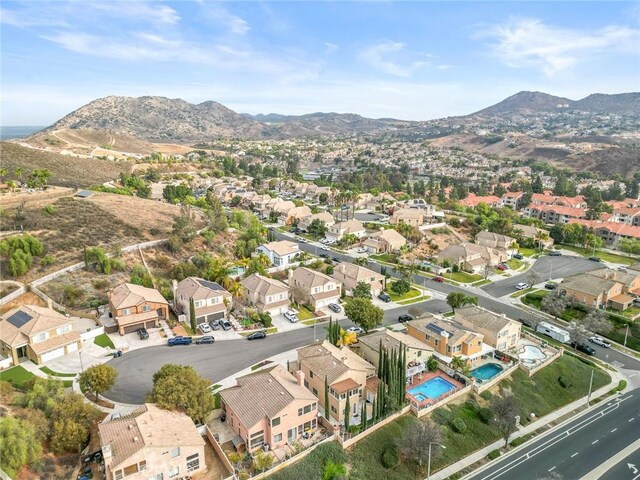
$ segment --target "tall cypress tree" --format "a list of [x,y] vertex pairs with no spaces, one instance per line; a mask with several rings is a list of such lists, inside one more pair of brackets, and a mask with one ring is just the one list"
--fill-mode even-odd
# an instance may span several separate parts
[[195,335],[196,333],[197,327],[196,318],[195,307],[193,298],[191,298],[190,301],[190,320],[191,328],[193,331]]
[[361,408],[361,413],[360,411],[361,418],[360,431],[362,432],[366,430],[367,426],[367,419],[366,404],[367,403],[363,402]]
[[382,340],[380,340],[379,345],[378,365],[377,374],[378,378],[382,377],[381,376],[381,371],[383,359],[383,353],[382,344]]
[[325,418],[328,421],[330,421],[330,406],[329,393],[328,378],[325,374],[324,398],[324,402]]
[[344,411],[344,420],[345,430],[348,431],[350,427],[350,398],[348,392],[347,393],[347,398]]

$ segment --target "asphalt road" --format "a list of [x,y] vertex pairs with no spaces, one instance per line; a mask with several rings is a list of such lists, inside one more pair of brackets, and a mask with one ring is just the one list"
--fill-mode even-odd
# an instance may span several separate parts
[[607,473],[601,476],[599,480],[640,480],[640,449],[637,449],[636,451],[623,459],[612,468],[609,469]]
[[538,282],[545,281],[551,279],[558,279],[581,273],[583,273],[603,267],[602,263],[593,262],[582,257],[565,255],[565,256],[550,257],[545,255],[540,257],[529,270],[521,274],[515,275],[500,281],[491,283],[480,288],[494,297],[501,297],[516,292],[515,285],[521,282],[530,283],[530,277],[531,273],[535,273],[540,276]]
[[[464,479],[473,480],[515,479],[522,480],[555,479],[577,480],[585,478],[594,480],[598,477],[591,472],[640,438],[640,390],[634,390],[616,399],[612,400],[567,423],[566,425],[535,440],[518,452],[494,463],[488,468]],[[619,480],[635,478],[627,474],[608,478]],[[622,467],[618,464],[615,468],[621,471]]]

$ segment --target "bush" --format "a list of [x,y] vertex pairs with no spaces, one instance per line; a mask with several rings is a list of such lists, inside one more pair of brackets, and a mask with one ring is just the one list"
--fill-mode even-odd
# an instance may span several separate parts
[[331,265],[327,265],[325,273],[328,275],[330,275],[334,273],[334,267]]
[[399,458],[395,447],[388,447],[383,453],[381,460],[383,466],[388,469],[397,466],[399,462]]
[[433,356],[431,356],[427,362],[427,367],[428,371],[434,371],[437,369],[438,365],[438,363],[435,357]]
[[493,394],[488,390],[486,390],[481,393],[480,392],[480,397],[485,400],[490,401],[493,396]]
[[269,313],[263,313],[259,315],[259,317],[261,322],[264,326],[264,327],[268,328],[272,326],[272,319]]
[[441,425],[446,425],[453,421],[453,413],[448,408],[442,407],[443,408],[436,409],[433,414],[433,420],[437,423]]
[[44,212],[49,215],[53,215],[54,214],[56,209],[55,209],[54,205],[48,205],[43,208]]
[[567,389],[571,387],[572,386],[569,380],[566,378],[562,376],[559,376],[558,378],[558,382],[563,388]]
[[488,408],[480,408],[477,412],[478,417],[483,423],[488,424],[490,423],[492,416],[491,410]]
[[403,295],[407,293],[411,290],[411,284],[406,280],[398,280],[391,285],[391,290],[398,295]]
[[501,453],[499,449],[498,449],[491,451],[487,456],[487,457],[489,460],[493,460],[497,458],[501,455]]
[[460,418],[456,418],[452,421],[451,425],[453,430],[458,433],[462,434],[463,433],[467,430],[467,427],[464,421]]
[[518,437],[520,438],[515,438],[514,440],[510,442],[510,444],[512,447],[516,447],[524,443],[525,443],[526,439],[523,437]]
[[55,263],[55,258],[53,255],[49,254],[46,254],[41,260],[40,264],[44,267],[51,265],[54,263]]

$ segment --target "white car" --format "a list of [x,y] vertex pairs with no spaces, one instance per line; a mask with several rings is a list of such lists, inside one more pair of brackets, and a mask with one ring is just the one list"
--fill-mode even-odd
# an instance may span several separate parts
[[360,334],[364,333],[364,331],[361,327],[355,326],[353,327],[351,327],[346,330],[347,333],[353,333]]
[[323,247],[325,246],[321,247],[318,247],[318,250],[323,251],[327,251],[327,252],[331,250],[327,247]]
[[611,344],[603,339],[603,338],[596,336],[589,338],[589,341],[604,348],[610,348]]
[[518,290],[524,290],[530,287],[529,286],[527,283],[521,282],[514,287]]
[[209,324],[205,323],[201,323],[203,324],[199,324],[198,329],[204,334],[209,333],[213,330],[212,329]]
[[359,248],[358,247],[357,253],[365,253],[369,250],[367,248],[363,247]]
[[297,312],[296,312],[292,310],[288,310],[283,313],[283,316],[287,319],[292,323],[296,323],[298,321]]

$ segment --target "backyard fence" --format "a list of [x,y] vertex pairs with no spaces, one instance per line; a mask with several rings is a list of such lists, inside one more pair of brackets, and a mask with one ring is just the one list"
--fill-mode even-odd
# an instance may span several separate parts
[[478,394],[489,389],[513,373],[517,368],[518,370],[520,363],[516,362],[501,372],[489,381],[483,381],[480,383],[475,380],[472,386],[474,392],[478,393]]
[[84,341],[90,340],[93,339],[102,334],[106,332],[103,326],[100,327],[96,328],[95,328],[80,334],[80,338]]
[[364,431],[352,437],[348,432],[337,436],[338,441],[343,448],[346,449],[353,445],[367,436],[395,420],[399,417],[409,412],[411,406],[407,405],[395,413],[390,415]]
[[235,469],[229,460],[227,456],[213,435],[211,431],[207,425],[204,425],[204,431],[206,436],[220,460],[226,470],[230,476],[226,478],[235,478]]
[[21,286],[16,290],[5,296],[0,299],[0,305],[4,305],[4,304],[8,303],[26,292],[27,291],[25,287]]
[[278,464],[272,468],[255,476],[251,477],[254,480],[261,480],[265,479],[274,473],[283,469],[295,463],[304,458],[317,448],[319,445],[330,442],[335,440],[333,436],[329,436],[301,452]]
[[470,392],[472,388],[472,384],[470,384],[458,390],[452,390],[438,399],[439,400],[424,408],[420,408],[416,405],[412,403],[410,406],[412,413],[419,418],[423,417],[434,410],[457,398]]

